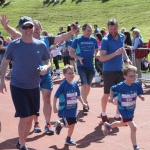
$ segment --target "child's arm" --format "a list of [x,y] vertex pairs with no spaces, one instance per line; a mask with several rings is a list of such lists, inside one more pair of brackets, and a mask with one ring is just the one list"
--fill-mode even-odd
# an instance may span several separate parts
[[53,102],[53,111],[54,113],[58,113],[57,106],[56,108],[57,97],[54,97]]
[[141,95],[137,96],[143,101],[145,100],[145,97]]
[[113,99],[114,93],[112,90],[113,89],[110,89],[110,93],[109,102],[112,103],[113,103]]
[[80,95],[78,98],[78,99],[84,107],[87,107],[88,106],[83,100]]

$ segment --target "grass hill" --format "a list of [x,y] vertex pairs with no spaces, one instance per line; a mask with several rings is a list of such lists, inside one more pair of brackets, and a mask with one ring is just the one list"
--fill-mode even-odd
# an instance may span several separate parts
[[[112,17],[117,19],[119,23],[119,27],[125,27],[128,31],[133,25],[140,29],[142,35],[145,43],[150,37],[149,17],[150,11],[150,0],[62,0],[58,3],[54,3],[54,0],[51,0],[47,3],[43,3],[43,0],[7,0],[4,4],[0,6],[0,14],[6,14],[10,21],[10,26],[16,27],[18,23],[19,18],[26,15],[30,16],[34,19],[39,20],[42,24],[42,28],[55,35],[58,33],[58,27],[63,26],[66,30],[67,25],[74,22],[78,21],[81,26],[85,23],[89,23],[92,25],[96,22],[100,28],[104,26],[106,27],[107,21]],[[0,25],[0,31],[2,31],[4,36],[8,35]]]

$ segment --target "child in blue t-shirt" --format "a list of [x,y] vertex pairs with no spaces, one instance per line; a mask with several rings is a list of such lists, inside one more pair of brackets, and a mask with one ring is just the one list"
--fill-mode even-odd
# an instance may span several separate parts
[[[53,109],[54,113],[58,113],[58,117],[63,119],[61,123],[58,119],[58,121],[56,121],[55,128],[55,133],[59,135],[62,128],[63,127],[67,127],[68,129],[68,133],[65,144],[68,145],[76,145],[76,144],[71,138],[75,125],[76,122],[77,124],[77,118],[76,120],[77,114],[77,99],[82,103],[84,107],[87,107],[87,104],[83,102],[82,98],[80,97],[80,93],[79,88],[76,82],[73,81],[75,75],[73,66],[69,65],[66,65],[63,69],[63,73],[65,77],[65,80],[61,82],[61,83],[54,96],[53,107]],[[58,110],[56,107],[57,98],[59,98],[59,105]]]
[[[136,137],[136,126],[134,122],[133,121],[134,116],[134,112],[136,105],[136,100],[138,96],[143,102],[146,99],[142,96],[143,94],[143,90],[140,83],[138,81],[134,81],[136,80],[136,74],[137,68],[131,65],[128,65],[124,67],[122,71],[125,79],[125,81],[111,87],[110,92],[110,97],[109,102],[113,103],[118,105],[118,108],[120,113],[122,117],[122,120],[120,121],[116,121],[110,124],[106,122],[104,122],[104,129],[103,131],[104,135],[107,135],[109,131],[113,128],[122,126],[126,125],[126,123],[128,124],[131,130],[131,139],[133,146],[134,150],[139,150],[141,149],[137,146]],[[114,95],[118,97],[116,97],[114,99]]]

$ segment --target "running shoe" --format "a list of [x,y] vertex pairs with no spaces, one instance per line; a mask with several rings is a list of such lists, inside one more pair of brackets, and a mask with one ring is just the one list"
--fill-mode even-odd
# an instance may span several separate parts
[[105,136],[109,134],[108,133],[110,132],[110,124],[106,122],[104,122],[104,128],[103,133]]
[[37,133],[42,132],[42,130],[41,130],[39,122],[36,122],[34,125],[34,132]]
[[20,150],[28,150],[27,146],[24,146],[19,149]]
[[65,145],[74,146],[77,144],[70,138],[67,138],[65,144]]
[[54,130],[52,129],[52,125],[51,124],[47,124],[46,126],[45,124],[45,133],[48,135],[53,135],[54,134]]
[[102,116],[102,115],[101,113],[101,117],[103,124],[105,122],[109,122],[107,115],[106,116]]
[[17,148],[15,149],[20,149],[20,145],[19,140],[18,140],[15,146]]
[[58,136],[59,135],[62,128],[61,126],[61,122],[58,120],[57,122],[56,120],[55,127],[55,132]]

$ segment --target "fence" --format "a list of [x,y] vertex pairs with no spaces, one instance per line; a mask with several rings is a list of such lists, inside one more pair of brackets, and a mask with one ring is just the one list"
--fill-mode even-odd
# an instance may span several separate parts
[[137,67],[137,70],[138,80],[142,81],[143,83],[148,82],[150,82],[150,48],[146,48],[142,47],[143,48],[139,48],[133,51],[132,54],[132,64]]

